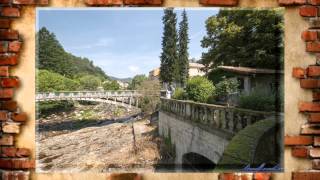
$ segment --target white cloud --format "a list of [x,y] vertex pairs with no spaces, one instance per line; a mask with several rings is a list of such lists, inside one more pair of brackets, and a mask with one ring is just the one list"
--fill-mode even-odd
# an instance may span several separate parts
[[136,73],[139,72],[140,68],[139,67],[134,65],[130,65],[128,68],[132,73]]
[[76,50],[91,49],[98,47],[106,47],[111,46],[114,42],[115,41],[111,38],[100,38],[99,40],[90,44],[90,43],[82,45],[77,46],[73,46],[69,49],[73,50]]

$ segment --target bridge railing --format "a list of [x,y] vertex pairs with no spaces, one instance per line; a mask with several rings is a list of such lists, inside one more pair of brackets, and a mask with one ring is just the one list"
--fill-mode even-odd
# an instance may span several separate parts
[[127,91],[71,91],[51,92],[43,92],[37,93],[36,98],[37,100],[46,99],[63,99],[76,97],[77,98],[99,98],[118,97],[134,97],[141,96],[141,94],[139,92],[135,91],[131,91],[125,90]]
[[275,117],[279,114],[275,112],[269,112],[257,111],[226,106],[216,105],[210,104],[198,103],[191,101],[187,101],[177,100],[171,99],[161,98],[161,110],[172,113],[186,120],[189,120],[196,123],[199,123],[207,127],[212,127],[222,129],[232,133],[236,133],[247,126],[252,124],[258,121],[271,117]]

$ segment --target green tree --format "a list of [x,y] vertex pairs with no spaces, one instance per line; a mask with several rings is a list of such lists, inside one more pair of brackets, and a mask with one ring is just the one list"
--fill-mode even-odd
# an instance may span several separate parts
[[178,62],[176,67],[178,74],[178,78],[175,80],[183,87],[184,87],[187,81],[189,72],[189,62],[188,45],[189,41],[188,34],[188,20],[187,15],[185,10],[183,10],[182,15],[182,20],[179,24],[179,28],[178,47]]
[[135,90],[137,89],[139,85],[141,85],[142,82],[148,79],[144,74],[140,74],[142,75],[138,75],[134,76],[134,77],[130,83],[128,87],[128,89]]
[[118,82],[114,80],[110,81],[107,81],[103,83],[103,86],[104,90],[119,90],[120,88],[120,86]]
[[198,102],[206,103],[209,99],[210,97],[215,96],[215,88],[214,86],[207,78],[199,76],[196,76],[188,80],[186,87],[186,92],[188,96],[188,99]]
[[79,79],[81,90],[88,90],[92,91],[97,90],[98,87],[100,86],[101,82],[100,78],[92,75],[86,75],[80,78]]
[[159,80],[151,80],[145,79],[137,86],[137,90],[142,94],[142,98],[139,101],[140,106],[143,112],[148,114],[151,113],[155,112],[157,108],[158,108],[160,103],[160,97],[155,95],[160,93],[160,84]]
[[78,90],[79,86],[79,82],[76,81],[65,77],[57,73],[54,73],[47,70],[40,70],[38,71],[37,82],[37,91],[40,92],[45,92],[64,91],[73,91]]
[[177,37],[176,24],[177,20],[176,15],[173,10],[173,8],[166,8],[164,11],[164,15],[162,19],[163,21],[164,26],[164,30],[162,40],[162,52],[160,58],[161,62],[160,71],[160,79],[163,83],[167,83],[171,84],[174,81],[175,77],[175,70],[176,62],[178,58],[177,49]]
[[217,96],[222,97],[224,97],[228,95],[229,94],[234,93],[238,91],[239,83],[236,79],[227,78],[227,79],[225,78],[217,84],[215,85],[216,89],[216,92]]
[[58,73],[69,78],[77,78],[81,76],[88,75],[92,75],[97,76],[102,78],[100,79],[107,79],[109,78],[102,69],[94,65],[93,62],[86,58],[78,57],[75,56],[70,53],[66,52],[60,43],[57,39],[54,33],[51,33],[46,27],[42,27],[37,34],[37,44],[36,49],[37,57],[36,55],[37,65],[37,69],[44,69],[48,70],[52,72]]
[[206,29],[207,33],[201,42],[203,48],[209,49],[202,54],[202,63],[206,65],[210,70],[220,65],[243,66],[276,69],[281,69],[283,62],[283,45],[282,41],[283,33],[283,24],[282,11],[278,9],[274,10],[220,10],[216,16],[209,17],[206,21]]

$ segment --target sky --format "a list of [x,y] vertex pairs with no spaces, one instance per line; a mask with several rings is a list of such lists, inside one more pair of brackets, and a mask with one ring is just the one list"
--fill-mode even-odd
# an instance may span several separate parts
[[[49,31],[53,32],[66,51],[71,53],[76,56],[85,57],[93,61],[95,65],[100,67],[109,75],[120,78],[132,77],[138,74],[144,74],[148,75],[149,71],[160,66],[161,43],[163,34],[163,22],[162,24],[163,9],[159,8],[142,9],[137,8],[123,9],[125,8],[89,9],[66,9],[40,8],[37,12],[37,28],[46,27]],[[209,17],[217,14],[219,9],[215,8],[202,8],[200,9],[186,9],[188,18],[189,28],[189,58],[194,58],[199,59],[204,50],[201,47],[201,40],[206,33],[205,28],[205,20]],[[181,17],[182,9],[175,9],[177,16],[177,30]]]

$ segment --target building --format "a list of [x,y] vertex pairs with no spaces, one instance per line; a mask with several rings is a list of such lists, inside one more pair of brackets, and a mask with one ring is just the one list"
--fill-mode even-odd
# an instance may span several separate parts
[[[253,68],[245,67],[223,66],[218,66],[218,68],[231,73],[234,75],[233,78],[237,78],[240,84],[239,89],[241,93],[248,94],[254,91],[255,90],[264,91],[268,94],[274,93],[277,90],[279,90],[279,88],[283,88],[283,71],[280,71],[272,69],[265,69]],[[277,85],[277,81],[278,83],[280,86]]]
[[129,83],[127,82],[125,82],[117,80],[118,85],[119,84],[121,89],[126,89],[129,85]]
[[[205,72],[201,69],[204,68],[204,65],[197,63],[190,62],[189,65],[189,77],[200,76],[204,76],[205,74]],[[160,72],[160,68],[156,68],[149,72],[149,79],[159,79]]]

